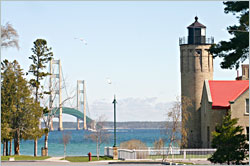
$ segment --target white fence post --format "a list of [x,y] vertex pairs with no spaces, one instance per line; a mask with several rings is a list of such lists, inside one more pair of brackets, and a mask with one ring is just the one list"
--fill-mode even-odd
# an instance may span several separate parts
[[[119,159],[125,159],[123,160],[130,159],[146,159],[150,158],[157,159],[162,159],[162,155],[164,154],[165,150],[169,152],[167,153],[172,156],[170,157],[173,159],[181,159],[179,158],[186,159],[206,159],[216,151],[216,149],[181,149],[178,147],[169,148],[164,149],[160,149],[156,150],[150,147],[148,148],[143,150],[139,150],[133,149],[134,150],[125,149],[118,149],[118,155]],[[104,150],[104,155],[112,157],[113,155],[113,148],[111,147],[105,147]]]
[[186,159],[186,150],[184,149],[183,153],[184,151],[184,159]]
[[136,159],[136,153],[135,149],[133,149],[134,157],[133,155],[134,158],[132,159]]
[[104,156],[107,156],[107,147],[104,147]]

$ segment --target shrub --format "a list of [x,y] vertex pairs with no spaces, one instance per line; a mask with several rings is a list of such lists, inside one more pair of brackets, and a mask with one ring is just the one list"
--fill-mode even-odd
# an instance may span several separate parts
[[[138,140],[128,140],[130,141],[123,142],[120,144],[120,148],[122,149],[137,150],[147,150],[147,147],[142,141]],[[138,151],[140,152],[136,152],[136,155],[137,159],[143,159],[147,158],[148,154],[149,153],[142,151],[143,152]]]

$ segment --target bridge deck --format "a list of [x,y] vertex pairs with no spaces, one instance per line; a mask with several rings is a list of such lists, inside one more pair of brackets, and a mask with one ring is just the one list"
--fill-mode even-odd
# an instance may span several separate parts
[[[62,113],[65,114],[71,115],[81,120],[84,120],[84,113],[81,112],[76,109],[67,107],[62,107]],[[55,117],[59,117],[59,108],[54,108],[52,111],[52,115],[53,113]],[[93,119],[91,119],[87,116],[86,115],[86,120],[87,124],[90,124],[92,120]]]

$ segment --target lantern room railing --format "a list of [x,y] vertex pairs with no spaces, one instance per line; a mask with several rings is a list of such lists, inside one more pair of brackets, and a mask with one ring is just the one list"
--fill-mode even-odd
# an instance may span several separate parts
[[192,44],[196,45],[203,44],[214,44],[214,37],[206,38],[204,36],[204,40],[203,37],[200,37],[196,36],[195,39],[190,40],[188,37],[180,37],[179,40],[179,45]]

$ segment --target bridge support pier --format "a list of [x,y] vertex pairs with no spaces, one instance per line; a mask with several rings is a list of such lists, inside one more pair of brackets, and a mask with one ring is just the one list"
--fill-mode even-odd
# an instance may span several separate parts
[[61,72],[62,74],[61,69],[61,62],[59,59],[59,112],[60,110],[59,119],[59,126],[58,130],[61,131],[63,130],[62,113],[62,91],[61,93],[62,89],[62,76]]
[[[87,130],[86,117],[86,96],[85,81],[83,80],[78,80],[77,83],[77,108],[80,112],[81,107],[80,107],[83,103],[83,115],[84,113],[83,120],[83,130]],[[77,119],[77,129],[80,129],[79,124],[79,119]],[[80,89],[80,84],[82,84],[82,90],[80,90],[81,88]]]
[[60,113],[61,115],[59,115],[59,124],[58,131],[63,131],[63,126],[62,119],[62,113]]
[[[49,87],[51,94],[50,92],[50,97],[49,108],[52,109],[53,109],[53,100],[54,96],[52,95],[59,95],[59,125],[58,129],[59,131],[63,130],[62,115],[62,92],[61,94],[62,86],[62,82],[61,61],[59,60],[53,60],[53,58],[50,62],[50,87]],[[59,73],[54,73],[53,66],[53,65],[57,65]],[[59,85],[54,83],[53,85],[53,80],[56,80],[54,79],[58,79]],[[53,87],[54,86],[56,87]]]
[[80,121],[77,117],[77,128],[75,129],[80,130]]
[[51,120],[50,124],[51,122],[50,127],[50,131],[54,131],[53,124],[53,120]]

